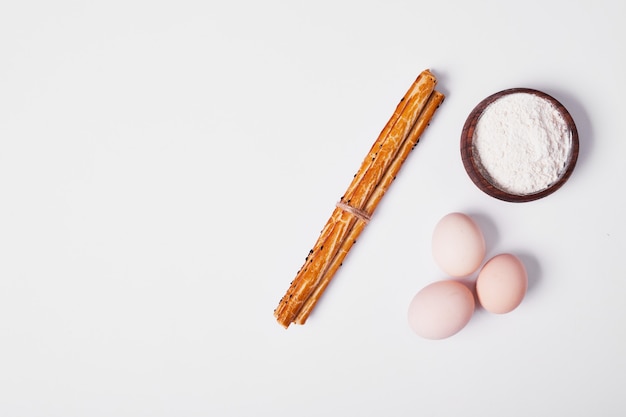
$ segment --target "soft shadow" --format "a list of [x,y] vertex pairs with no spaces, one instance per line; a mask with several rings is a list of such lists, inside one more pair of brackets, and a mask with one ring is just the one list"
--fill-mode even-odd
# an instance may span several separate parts
[[473,274],[466,277],[458,278],[451,278],[451,280],[457,281],[465,286],[469,289],[473,296],[475,304],[475,309],[481,308],[478,298],[476,290],[476,281],[477,271],[476,274]]
[[485,239],[486,249],[486,253],[489,254],[498,246],[500,239],[500,234],[498,228],[496,224],[491,217],[484,213],[476,212],[467,212],[466,214],[472,218],[478,225],[480,229],[483,233]]
[[542,271],[541,266],[538,260],[535,255],[529,253],[523,252],[513,252],[521,261],[525,266],[528,278],[528,288],[527,292],[531,292],[536,290],[542,279]]
[[448,83],[449,76],[447,71],[434,68],[429,69],[437,79],[437,83],[436,90],[442,93],[448,99],[450,92],[446,86]]

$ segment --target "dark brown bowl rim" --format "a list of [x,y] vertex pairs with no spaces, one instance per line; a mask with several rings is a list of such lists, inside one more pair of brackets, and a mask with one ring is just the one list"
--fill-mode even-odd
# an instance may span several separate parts
[[[578,132],[574,120],[566,108],[555,98],[544,92],[529,88],[511,88],[494,93],[481,101],[470,113],[462,129],[460,146],[462,161],[465,169],[472,182],[481,190],[492,197],[509,202],[527,202],[537,200],[547,196],[558,190],[570,177],[577,162],[579,150],[579,141]],[[502,97],[513,93],[522,93],[533,94],[551,102],[563,117],[571,132],[571,148],[567,166],[557,181],[547,188],[535,193],[519,195],[507,192],[497,187],[482,175],[474,157],[472,143],[474,131],[477,123],[484,110],[492,103]]]

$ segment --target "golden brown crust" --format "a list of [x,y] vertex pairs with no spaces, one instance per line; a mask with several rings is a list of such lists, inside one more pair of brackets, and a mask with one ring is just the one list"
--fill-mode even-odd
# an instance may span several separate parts
[[[359,211],[371,215],[386,190],[378,190],[380,184],[385,184],[387,180],[383,180],[393,167],[397,171],[407,155],[403,156],[405,141],[420,124],[418,120],[431,96],[437,79],[427,70],[420,74],[398,106],[361,165],[359,170],[341,200],[342,204],[347,204]],[[274,312],[277,321],[286,328],[293,322],[303,323],[326,287],[356,238],[348,238],[361,232],[366,222],[364,218],[350,211],[337,206],[327,222],[308,257]],[[424,121],[420,133],[429,122]],[[409,145],[409,151],[415,144]]]
[[[444,95],[438,91],[434,91],[430,97],[424,109],[407,138],[400,149],[393,162],[389,167],[384,176],[367,202],[363,210],[368,216],[372,215],[383,196],[393,181],[410,152],[414,148],[423,132],[432,118],[436,110],[444,99]],[[363,230],[366,224],[365,222],[356,222],[339,249],[337,254],[331,263],[325,275],[323,276],[313,292],[307,299],[294,320],[295,324],[304,324],[313,309],[353,245],[356,241]]]
[[341,199],[354,207],[361,208],[386,170],[420,114],[436,85],[436,78],[426,69],[416,79],[398,105],[395,112],[385,126],[363,162],[359,170]]

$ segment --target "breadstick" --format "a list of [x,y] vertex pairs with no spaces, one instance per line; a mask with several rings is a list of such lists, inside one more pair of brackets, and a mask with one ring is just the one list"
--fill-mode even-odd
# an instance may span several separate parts
[[[400,145],[404,140],[433,90],[437,80],[426,70],[419,76],[410,90],[398,106],[396,111],[367,156],[347,192],[340,200],[358,210],[368,197],[395,156]],[[317,242],[309,256],[275,311],[275,315],[280,324],[286,327],[293,321],[303,304],[317,286],[346,236],[357,220],[365,220],[355,216],[354,212],[337,207],[322,231]]]
[[[363,204],[380,177],[393,159],[401,144],[407,136],[415,121],[435,87],[437,80],[428,70],[424,70],[417,78],[398,105],[394,113],[373,145],[342,199],[355,208],[360,206],[355,198],[365,198],[360,204]],[[388,160],[382,162],[376,159],[388,157]],[[392,150],[387,152],[386,145]]]
[[325,275],[331,263],[345,239],[356,222],[366,222],[368,218],[359,214],[385,172],[394,159],[401,145],[410,131],[432,92],[436,83],[435,77],[428,71],[424,71],[418,77],[398,106],[396,110],[366,157],[345,194],[340,199],[340,207],[335,208],[304,264],[292,282],[287,292],[280,302],[274,313],[278,322],[286,328],[294,321],[301,308]]
[[[434,91],[430,97],[426,105],[393,162],[367,202],[363,210],[367,216],[371,216],[385,193],[395,178],[401,167],[411,151],[416,145],[420,137],[432,118],[436,110],[444,99],[444,95],[438,91]],[[318,301],[351,248],[365,227],[366,222],[356,222],[350,231],[332,262],[316,288],[306,301],[294,321],[297,324],[304,324]]]

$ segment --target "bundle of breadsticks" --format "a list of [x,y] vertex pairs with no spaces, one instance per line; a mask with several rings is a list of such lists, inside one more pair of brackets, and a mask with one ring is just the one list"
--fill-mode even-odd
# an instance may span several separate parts
[[437,79],[428,69],[421,73],[401,100],[393,114],[363,161],[347,190],[340,199],[301,268],[274,312],[277,321],[286,328],[292,323],[304,324],[319,299],[367,223],[410,152],[414,147],[444,98],[443,94],[435,90]]

